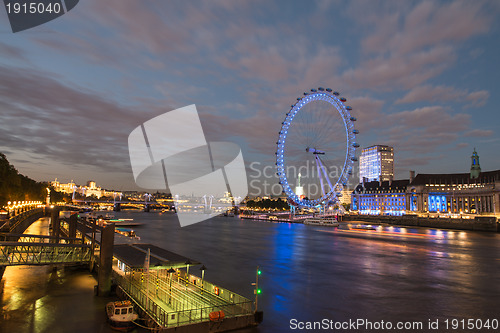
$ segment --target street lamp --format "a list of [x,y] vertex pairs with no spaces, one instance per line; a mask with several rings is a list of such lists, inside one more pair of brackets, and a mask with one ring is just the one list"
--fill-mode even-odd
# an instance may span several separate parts
[[205,270],[207,269],[204,265],[200,268],[202,276],[201,285],[201,293],[203,293],[204,287],[204,278]]
[[188,259],[185,263],[187,266],[186,281],[186,291],[187,289],[187,288],[189,280],[189,266],[193,263]]
[[168,270],[167,271],[169,274],[170,285],[170,289],[169,294],[170,292],[169,299],[169,304],[171,304],[172,292],[172,273],[175,273],[176,272],[172,267]]

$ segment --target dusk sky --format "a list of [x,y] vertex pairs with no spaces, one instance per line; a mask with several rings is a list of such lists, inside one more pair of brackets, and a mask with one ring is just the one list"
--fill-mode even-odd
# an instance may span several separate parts
[[241,146],[246,164],[257,161],[265,165],[274,165],[276,141],[285,114],[298,96],[312,88],[329,87],[342,93],[352,107],[360,134],[357,140],[362,147],[378,144],[393,145],[395,152],[396,179],[408,178],[409,169],[421,173],[445,173],[468,172],[473,148],[477,149],[483,171],[500,169],[500,95],[497,91],[500,84],[500,1],[184,1],[83,0],[68,13],[48,23],[22,32],[12,33],[5,9],[0,10],[0,149],[21,173],[40,181],[58,179],[63,182],[73,179],[80,185],[93,178],[102,187],[119,190],[136,189],[128,155],[127,139],[132,130],[149,119],[179,107],[196,103],[208,141],[233,141]]

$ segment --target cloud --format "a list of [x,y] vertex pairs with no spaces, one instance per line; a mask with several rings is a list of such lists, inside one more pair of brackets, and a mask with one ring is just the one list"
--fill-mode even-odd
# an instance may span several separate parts
[[475,129],[471,130],[470,130],[465,133],[464,132],[464,136],[469,137],[489,137],[493,135],[495,133],[491,130]]
[[126,142],[128,135],[133,128],[141,123],[140,116],[137,110],[125,107],[96,93],[86,89],[66,84],[59,78],[51,78],[49,74],[44,72],[5,67],[1,67],[0,74],[0,107],[2,111],[2,121],[0,125],[0,140],[3,146],[16,150],[22,150],[43,156],[48,160],[57,161],[61,164],[97,166],[104,171],[115,170],[120,171],[129,170],[128,154]]
[[397,151],[404,151],[408,154],[425,154],[436,151],[445,146],[454,142],[460,137],[460,133],[469,129],[471,115],[463,113],[452,113],[448,110],[440,106],[431,106],[405,111],[395,113],[386,118],[386,130],[385,135],[388,144],[397,147]]
[[485,105],[489,97],[489,92],[485,90],[480,90],[482,91],[476,91],[471,93],[466,96],[466,100],[471,102],[469,106],[478,107]]
[[449,67],[454,60],[455,56],[452,48],[448,46],[437,46],[427,50],[423,50],[408,55],[404,57],[394,56],[388,58],[382,56],[366,60],[356,68],[346,70],[343,74],[343,78],[350,86],[358,89],[367,88],[384,90],[393,89],[408,89],[420,84],[442,73],[445,69]]
[[469,39],[474,36],[488,32],[494,16],[486,11],[484,3],[475,3],[464,1],[456,1],[442,4],[428,1],[418,3],[415,7],[408,2],[352,2],[348,11],[355,21],[365,28],[367,35],[361,41],[363,56],[358,66],[347,70],[343,73],[343,77],[354,88],[368,88],[384,90],[393,89],[409,89],[421,84],[439,75],[446,69],[451,66],[457,57],[457,43]]
[[357,118],[357,122],[354,124],[357,129],[361,131],[361,134],[366,131],[373,128],[384,127],[384,116],[381,112],[382,107],[384,104],[383,100],[376,99],[369,97],[366,96],[362,97],[356,97],[348,100],[346,104],[351,105],[353,109],[350,114]]
[[402,104],[419,102],[423,101],[434,102],[445,102],[449,101],[462,102],[469,102],[466,106],[476,106],[476,107],[485,105],[489,97],[489,92],[484,90],[469,93],[467,90],[462,90],[447,86],[439,86],[423,85],[411,89],[406,95],[401,98],[396,100],[394,104]]
[[454,1],[441,4],[434,1],[424,1],[419,3],[414,7],[397,6],[400,11],[388,10],[384,7],[393,6],[393,3],[382,6],[375,2],[370,2],[369,9],[365,7],[365,11],[369,10],[374,12],[372,21],[368,22],[373,32],[361,42],[366,53],[384,53],[388,51],[398,55],[403,55],[427,48],[469,39],[473,36],[487,32],[493,19],[492,15],[487,12],[483,3],[473,3],[469,1]]

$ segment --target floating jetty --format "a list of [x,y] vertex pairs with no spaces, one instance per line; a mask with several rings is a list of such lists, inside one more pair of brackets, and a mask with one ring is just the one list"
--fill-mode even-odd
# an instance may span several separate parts
[[[220,332],[248,327],[257,325],[262,319],[262,314],[254,311],[253,301],[224,288],[204,280],[202,269],[202,278],[189,273],[189,268],[201,263],[150,244],[121,244],[114,247],[113,269],[112,273],[114,282],[117,286],[117,294],[123,298],[127,298],[134,302],[141,318],[147,319],[143,324],[160,332]],[[149,269],[145,263],[145,259],[149,255]]]

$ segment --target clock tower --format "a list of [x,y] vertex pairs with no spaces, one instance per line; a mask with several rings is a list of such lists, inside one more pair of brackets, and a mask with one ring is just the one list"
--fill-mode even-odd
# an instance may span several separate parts
[[481,172],[481,170],[479,161],[479,157],[475,149],[475,147],[472,155],[471,158],[472,162],[471,160],[470,178],[472,179],[478,179]]

